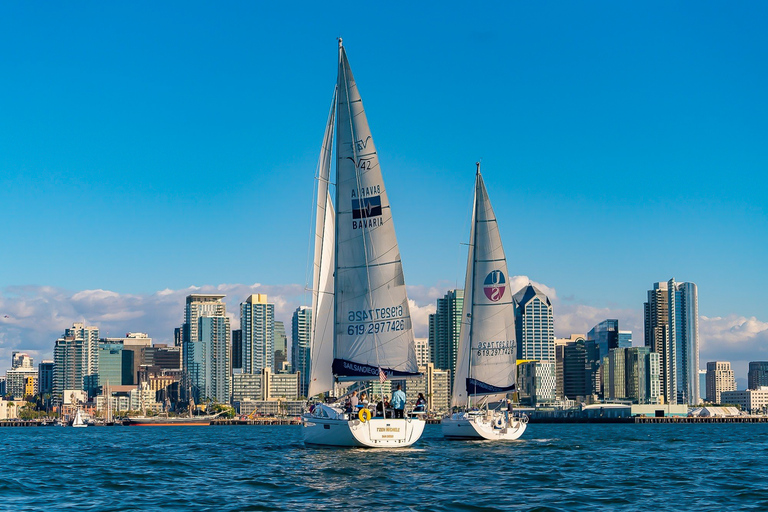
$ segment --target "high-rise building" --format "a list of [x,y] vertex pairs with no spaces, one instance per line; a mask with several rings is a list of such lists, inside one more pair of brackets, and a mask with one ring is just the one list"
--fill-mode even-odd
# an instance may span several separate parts
[[653,289],[648,291],[648,302],[644,303],[644,318],[645,346],[659,354],[661,367],[661,391],[666,403],[696,405],[700,404],[699,371],[698,304],[697,295],[697,286],[693,283],[676,283],[674,278],[666,282],[655,283]]
[[626,400],[641,404],[660,404],[659,385],[659,373],[658,354],[651,352],[648,347],[612,348],[605,358],[602,366],[604,398],[612,400]]
[[232,330],[232,366],[233,370],[238,369],[242,369],[242,329]]
[[[152,340],[146,333],[134,332],[128,332],[125,337],[109,337],[100,339],[100,343],[114,344],[118,344],[122,345],[123,368],[122,373],[122,382],[113,382],[110,378],[110,385],[134,385],[138,383],[138,373],[141,366],[152,363],[147,362],[146,350],[151,347]],[[94,381],[94,386],[98,385]]]
[[288,361],[287,346],[287,339],[284,322],[275,320],[273,328],[274,336],[274,342],[273,371],[276,373],[282,370],[284,363]]
[[618,348],[632,348],[632,331],[620,330],[618,334]]
[[417,362],[418,366],[425,366],[431,362],[429,347],[429,342],[428,338],[415,338],[414,341]]
[[599,348],[601,359],[608,355],[609,350],[616,348],[630,348],[632,345],[632,331],[619,330],[619,323],[618,319],[608,319],[599,323],[588,332],[587,339],[595,342]]
[[445,296],[437,300],[436,312],[429,315],[429,349],[432,361],[436,369],[448,370],[454,375],[461,326],[464,297],[464,290],[456,289],[447,292]]
[[523,404],[534,406],[547,403],[553,403],[556,399],[555,392],[556,384],[555,365],[554,361],[526,361],[517,365],[518,377],[519,400]]
[[748,389],[757,389],[768,386],[768,361],[755,361],[749,362],[748,373]]
[[529,284],[515,294],[513,300],[515,315],[515,324],[517,343],[517,359],[549,361],[555,362],[553,306],[545,294],[531,284]]
[[188,374],[193,398],[197,404],[208,400],[229,404],[231,391],[231,357],[230,322],[226,314],[226,307],[222,300],[225,295],[209,294],[192,294],[186,298],[185,321],[182,329],[183,335],[182,359],[184,368]]
[[659,355],[646,347],[631,347],[619,349],[625,351],[626,397],[639,404],[660,404],[660,374]]
[[34,368],[33,358],[26,353],[15,351],[12,354],[12,364],[11,369],[22,368]]
[[56,340],[54,348],[54,371],[53,388],[54,400],[58,403],[63,402],[63,390],[84,390],[87,376],[94,378],[98,373],[98,351],[99,329],[93,326],[86,326],[82,323],[74,323],[72,328],[66,328],[62,337]]
[[267,303],[267,294],[253,294],[240,304],[241,312],[240,321],[242,333],[242,367],[244,373],[258,374],[265,368],[273,368],[274,362],[274,304]]
[[[124,373],[132,374],[132,362],[133,356],[131,352],[123,350],[125,346],[121,343],[100,341],[99,345],[98,358],[98,378],[95,384],[97,389],[88,394],[94,395],[99,394],[100,389],[102,393],[106,385],[115,386],[123,385],[127,380],[131,379],[131,375],[124,375]],[[134,384],[132,382],[126,384]]]
[[43,360],[38,366],[38,383],[39,393],[44,396],[53,394],[54,364],[53,360]]
[[706,393],[709,401],[715,404],[722,404],[722,399],[721,394],[726,391],[736,391],[735,377],[730,362],[715,361],[713,362],[707,362]]
[[311,351],[310,342],[312,327],[312,311],[310,307],[302,306],[295,310],[292,316],[292,348],[291,359],[292,371],[300,373],[299,384],[299,395],[306,397],[308,392],[310,375]]
[[565,348],[581,340],[582,342],[585,338],[585,335],[581,334],[571,334],[569,338],[555,338],[555,354],[556,388],[556,396],[558,400],[563,399],[567,396],[565,393],[565,375],[564,370]]

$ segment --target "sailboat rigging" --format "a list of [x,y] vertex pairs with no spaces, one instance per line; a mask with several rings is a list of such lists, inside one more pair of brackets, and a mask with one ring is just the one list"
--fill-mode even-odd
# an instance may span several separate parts
[[[400,379],[419,376],[411,320],[402,267],[390,206],[373,140],[357,86],[349,65],[345,49],[340,38],[337,83],[324,137],[318,166],[313,279],[311,362],[309,397],[330,389],[337,382]],[[347,411],[339,404],[318,404],[304,419],[304,439],[307,444],[344,446],[395,447],[409,446],[421,437],[425,422],[417,418],[372,418],[357,411]],[[334,135],[336,139],[336,176],[334,198],[329,190],[331,159]]]
[[[465,296],[453,389],[452,406],[461,410],[442,420],[442,431],[446,438],[468,439],[509,440],[519,438],[526,429],[527,417],[515,417],[511,410],[506,395],[516,390],[516,351],[514,317],[512,295],[508,290],[508,269],[497,221],[477,162],[473,211],[465,285]],[[472,407],[472,397],[480,398],[482,407]],[[491,401],[497,401],[495,410],[487,406]]]

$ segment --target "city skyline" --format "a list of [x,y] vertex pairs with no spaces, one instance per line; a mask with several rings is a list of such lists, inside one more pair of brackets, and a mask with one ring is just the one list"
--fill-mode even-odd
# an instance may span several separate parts
[[[427,7],[409,7],[395,14],[374,6],[358,7],[373,20],[362,34],[349,13],[334,21],[321,7],[306,7],[286,35],[288,8],[238,4],[227,10],[153,5],[153,21],[144,21],[148,4],[41,10],[22,4],[2,7],[0,39],[14,50],[0,57],[10,79],[0,86],[0,200],[6,220],[0,263],[0,359],[19,349],[48,358],[52,340],[76,320],[116,335],[140,330],[165,343],[180,324],[178,305],[188,293],[225,293],[230,315],[250,293],[267,293],[276,302],[276,319],[286,322],[297,306],[310,304],[305,292],[314,170],[335,74],[335,36],[344,35],[366,101],[396,213],[403,264],[419,337],[436,298],[462,285],[475,159],[482,158],[485,180],[493,193],[514,284],[533,282],[553,300],[556,337],[584,331],[606,318],[617,318],[642,345],[642,305],[648,285],[673,278],[696,283],[700,290],[701,367],[708,360],[730,360],[739,378],[746,375],[746,361],[768,359],[768,318],[765,311],[767,222],[764,205],[766,90],[764,4],[725,7],[704,1],[694,9],[604,4],[590,7],[501,5],[489,10],[462,8],[435,15]],[[183,250],[202,232],[213,227],[228,244],[217,250],[226,265],[199,265],[199,252]],[[268,214],[244,237],[239,216],[255,208]]]

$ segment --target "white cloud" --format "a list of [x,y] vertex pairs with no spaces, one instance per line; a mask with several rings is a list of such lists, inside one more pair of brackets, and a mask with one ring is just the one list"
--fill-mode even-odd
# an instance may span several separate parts
[[[191,293],[224,293],[232,328],[239,328],[239,304],[251,293],[264,293],[275,306],[275,319],[284,321],[289,335],[291,315],[298,306],[311,304],[311,296],[300,284],[266,285],[255,283],[193,286],[178,290],[164,289],[151,294],[124,294],[108,290],[83,290],[74,292],[46,286],[24,286],[8,287],[0,290],[0,372],[10,364],[11,352],[17,350],[27,351],[39,362],[43,357],[50,358],[55,340],[74,322],[82,322],[99,327],[103,336],[121,336],[130,331],[146,332],[157,342],[172,342],[174,328],[180,326],[183,320],[185,297]],[[746,362],[752,360],[768,360],[768,322],[736,315],[724,317],[700,317],[701,365],[713,360],[731,361],[738,377],[746,376]],[[556,337],[565,337],[573,333],[585,333],[603,319],[617,318],[621,329],[633,331],[634,345],[642,345],[643,333],[642,303],[635,309],[620,309],[587,305],[572,297],[560,299],[555,288],[530,280],[525,276],[512,276],[509,289],[517,291],[530,282],[548,296],[554,305]],[[408,292],[415,337],[428,336],[428,316],[435,311],[436,300],[455,287],[455,283],[441,282],[433,286],[408,286]]]

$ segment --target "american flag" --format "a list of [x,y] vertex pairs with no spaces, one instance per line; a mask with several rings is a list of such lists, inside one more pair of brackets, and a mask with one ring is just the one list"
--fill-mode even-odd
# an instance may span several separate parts
[[387,380],[387,376],[386,375],[383,371],[381,367],[379,367],[379,379],[382,384]]

